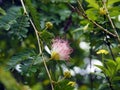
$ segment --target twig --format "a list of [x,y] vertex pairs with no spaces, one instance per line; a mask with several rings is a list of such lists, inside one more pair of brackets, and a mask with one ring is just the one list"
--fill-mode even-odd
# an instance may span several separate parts
[[81,8],[81,9],[84,15],[85,13],[85,11],[80,1],[81,0],[77,0],[78,3],[80,8]]
[[54,90],[53,84],[53,80],[52,79],[49,71],[45,60],[43,54],[42,56],[44,65],[47,72],[48,76],[50,80],[52,90]]
[[115,34],[116,34],[117,37],[119,42],[120,42],[120,38],[115,27],[111,18],[109,14],[109,12],[107,8],[106,3],[107,2],[103,1],[103,5],[107,14],[108,19],[110,22]]
[[105,32],[105,38],[106,38],[105,42],[108,47],[110,51],[110,53],[114,61],[115,61],[115,58],[113,52],[111,48],[111,43],[110,43],[106,34]]
[[116,35],[110,32],[106,29],[104,28],[100,25],[94,21],[88,18],[88,20],[97,26],[102,30],[108,34],[113,36],[116,37],[118,37]]
[[34,29],[36,36],[38,44],[39,52],[40,55],[42,55],[42,57],[46,71],[47,71],[48,77],[49,77],[52,90],[54,90],[53,83],[51,82],[53,82],[50,74],[47,66],[46,62],[42,53],[42,49],[41,48],[39,34],[38,36],[39,33],[36,28],[31,18],[30,18],[28,13],[25,7],[23,0],[21,0],[21,3],[24,10],[24,12],[29,18],[30,22]]
[[[111,44],[108,37],[107,36],[107,35],[104,31],[105,36],[105,40],[104,41],[108,47],[108,48],[113,59],[115,62],[115,58],[111,47]],[[106,20],[107,16],[106,18],[104,14],[104,21],[106,21]],[[105,28],[107,28],[107,23],[105,23]],[[102,2],[105,3],[105,1]],[[104,6],[103,6],[104,8],[106,7]],[[114,28],[114,25],[113,26]]]
[[[113,37],[117,37],[117,35],[116,34],[114,34],[109,31],[107,29],[104,28],[96,22],[91,19],[85,14],[85,11],[79,0],[77,0],[78,1],[78,3],[81,10],[78,9],[77,7],[75,7],[69,4],[72,9],[74,9],[74,11],[76,11],[78,13],[78,15],[82,15],[85,19],[89,20],[92,23],[97,26],[102,30],[108,34],[113,36]],[[82,11],[81,11],[82,10]]]
[[39,51],[40,54],[42,54],[42,50],[40,44],[40,40],[38,35],[38,31],[37,31],[35,26],[32,20],[31,19],[30,17],[30,21],[35,31],[35,32],[37,39]]
[[34,28],[37,39],[38,44],[39,48],[39,52],[41,55],[42,51],[40,47],[42,46],[40,46],[40,42],[37,29],[36,28],[31,18],[30,18],[28,13],[25,7],[23,0],[21,0],[21,3],[24,10],[24,12],[27,16],[28,17],[29,17],[30,22],[33,27]]

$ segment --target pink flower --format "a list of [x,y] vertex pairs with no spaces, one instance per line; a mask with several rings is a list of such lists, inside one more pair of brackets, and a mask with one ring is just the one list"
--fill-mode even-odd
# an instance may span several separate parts
[[71,54],[73,50],[69,45],[68,41],[58,38],[57,38],[52,41],[53,45],[52,43],[51,54],[51,58],[57,60],[69,60],[70,56],[70,54]]

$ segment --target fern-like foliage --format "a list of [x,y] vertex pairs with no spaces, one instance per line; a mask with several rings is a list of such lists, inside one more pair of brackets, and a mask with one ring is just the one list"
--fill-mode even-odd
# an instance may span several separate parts
[[[24,50],[24,51],[17,54],[13,56],[12,57],[9,61],[8,64],[8,69],[11,70],[15,70],[15,69],[19,71],[22,75],[25,74],[23,75],[28,75],[29,74],[30,76],[31,72],[33,75],[36,71],[37,72],[40,63],[41,64],[42,63],[42,59],[41,56],[37,55],[34,51],[35,50],[26,49],[28,50]],[[18,64],[20,68],[17,69],[17,68]]]
[[10,30],[12,24],[14,24],[16,20],[16,18],[20,16],[22,14],[19,13],[20,9],[20,7],[12,7],[7,10],[7,14],[1,17],[0,20],[0,30]]
[[21,63],[23,61],[30,59],[32,59],[33,56],[36,55],[34,51],[32,50],[26,50],[24,51],[19,53],[13,56],[12,57],[8,63],[9,69],[15,69],[15,67],[16,65]]
[[21,9],[21,7],[17,7],[15,6],[10,8],[7,10],[7,11],[6,15],[2,16],[0,19],[0,30],[5,30],[9,32],[9,33],[12,37],[13,38],[17,38],[21,40],[26,37],[26,35],[28,31],[27,27],[29,27],[29,21],[27,20],[29,20],[27,16],[26,18],[26,16],[22,14]]
[[23,15],[17,18],[15,23],[11,25],[11,31],[10,29],[9,34],[13,36],[13,37],[17,37],[18,39],[22,40],[22,38],[26,38],[27,37],[27,33],[28,31],[27,27],[29,27],[29,21],[28,23],[29,18]]

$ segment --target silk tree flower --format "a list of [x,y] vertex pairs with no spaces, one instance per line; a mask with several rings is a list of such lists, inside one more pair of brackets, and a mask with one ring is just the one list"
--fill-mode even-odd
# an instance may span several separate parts
[[70,58],[70,54],[71,54],[73,50],[69,45],[68,41],[63,39],[57,38],[55,40],[54,38],[52,42],[51,53],[51,59],[58,60],[69,60]]

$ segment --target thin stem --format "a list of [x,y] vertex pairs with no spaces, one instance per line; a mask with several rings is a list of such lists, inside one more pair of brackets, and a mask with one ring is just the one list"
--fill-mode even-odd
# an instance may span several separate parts
[[106,33],[115,37],[116,37],[116,35],[110,32],[106,29],[102,27],[102,26],[98,24],[94,21],[88,18],[88,20],[97,26],[102,30],[106,32]]
[[106,38],[106,42],[105,40],[107,47],[108,45],[108,47],[110,51],[110,53],[114,61],[115,61],[115,58],[113,52],[111,48],[111,44],[108,40],[107,36],[105,36]]
[[34,24],[30,18],[30,21],[35,31],[35,32],[37,39],[39,51],[40,56],[42,54],[42,50],[40,44],[40,40],[38,34],[38,32]]
[[[39,48],[39,53],[42,54],[42,51],[40,47],[41,47],[40,44],[39,35],[38,37],[38,32],[31,18],[29,18],[31,24],[33,27],[34,28],[37,39],[38,44]],[[24,13],[29,17],[29,15],[25,7],[23,0],[21,0],[21,3],[24,10]]]
[[120,42],[120,38],[115,27],[111,18],[109,14],[109,12],[107,8],[106,3],[104,0],[103,3],[105,10],[107,14],[107,16],[110,22],[115,34],[116,34],[117,37],[119,42]]
[[85,14],[85,11],[80,1],[81,0],[77,0],[77,1],[79,5],[82,10],[83,14]]
[[110,77],[108,77],[104,74],[106,78],[107,82],[108,80],[109,88],[112,90],[114,90],[112,86],[112,84],[109,78]]
[[[105,40],[103,39],[106,44],[107,45],[109,50],[110,50],[110,53],[114,61],[115,61],[115,59],[111,46],[111,44],[108,37],[107,36],[107,35],[104,31],[105,36]],[[107,28],[107,24],[105,24],[105,28]],[[106,17],[104,17],[104,22],[106,19]]]
[[54,90],[53,84],[53,80],[52,79],[49,71],[45,60],[43,54],[42,56],[45,68],[47,72],[48,76],[49,77],[52,90]]
[[84,18],[88,20],[95,25],[108,34],[114,36],[112,37],[117,37],[117,35],[112,33],[106,29],[104,28],[96,22],[91,19],[87,16],[83,7],[80,1],[78,0],[77,1],[78,3],[81,10],[80,11],[77,7],[73,7],[71,4],[70,6],[72,9],[78,13],[78,15],[82,15]]
[[110,45],[108,45],[108,47],[110,51],[112,57],[115,62],[115,57],[114,56]]
[[[36,35],[37,41],[38,42],[39,54],[43,56],[42,57],[46,71],[47,71],[48,77],[49,77],[52,90],[54,90],[53,83],[51,82],[53,82],[49,71],[47,66],[46,62],[42,53],[42,49],[41,48],[39,34],[38,36],[39,33],[36,28],[31,18],[29,18],[31,24],[33,27]],[[29,15],[25,7],[25,5],[23,1],[24,0],[21,0],[21,3],[24,10],[24,13],[29,17]]]

